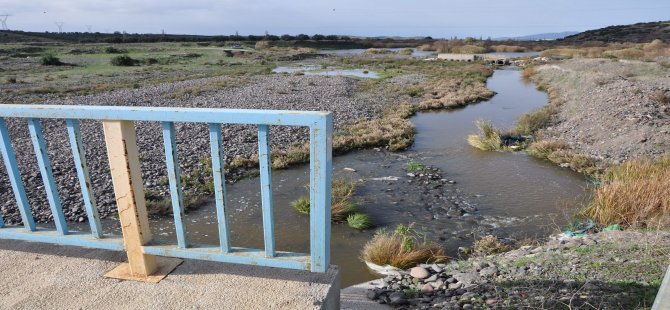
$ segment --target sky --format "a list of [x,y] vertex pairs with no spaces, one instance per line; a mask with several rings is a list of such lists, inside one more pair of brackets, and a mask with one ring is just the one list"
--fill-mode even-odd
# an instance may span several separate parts
[[450,1],[426,0],[339,0],[335,1],[307,0],[219,0],[215,1],[193,0],[30,0],[26,1],[0,0],[0,15],[8,14],[7,27],[13,30],[58,32],[57,22],[63,22],[63,32],[84,32],[88,30],[103,32],[125,31],[129,33],[159,33],[213,35],[229,35],[237,32],[241,35],[270,33],[275,35],[288,34],[330,34],[364,36],[432,36],[437,38],[466,37],[497,37],[568,31],[581,31],[609,26],[670,19],[670,0],[556,0],[552,1],[534,0],[502,0],[494,1],[472,0]]

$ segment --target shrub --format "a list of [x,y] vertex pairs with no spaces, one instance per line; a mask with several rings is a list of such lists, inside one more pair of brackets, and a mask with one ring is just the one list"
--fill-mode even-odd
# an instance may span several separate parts
[[362,251],[362,260],[382,266],[387,265],[402,269],[407,269],[415,266],[421,263],[433,263],[446,261],[447,257],[441,247],[434,243],[426,241],[424,237],[414,232],[410,225],[406,226],[400,223],[393,232],[382,230],[378,231],[370,241],[366,243]]
[[480,134],[475,134],[469,135],[467,139],[469,144],[474,147],[485,151],[500,150],[502,147],[502,141],[500,133],[493,125],[490,121],[478,120],[475,125],[480,129]]
[[120,55],[113,57],[110,61],[110,63],[115,66],[133,66],[136,64],[136,60],[132,58],[127,55]]
[[368,215],[361,213],[351,213],[347,218],[347,222],[350,227],[361,230],[370,228],[373,226],[370,218]]
[[63,65],[59,58],[53,55],[49,54],[50,55],[45,55],[41,57],[41,64],[45,66],[56,66]]
[[13,76],[10,76],[6,78],[6,82],[10,84],[14,84],[17,83],[17,78]]
[[521,46],[503,45],[493,45],[492,47],[491,45],[491,49],[496,52],[526,52],[527,50],[526,48]]
[[670,210],[670,157],[666,156],[655,161],[636,160],[606,169],[599,181],[603,184],[595,189],[593,200],[581,213],[586,216],[593,219],[602,225],[620,224],[627,227],[669,227],[668,217]]
[[272,47],[271,42],[267,41],[257,41],[255,45],[255,49],[259,49],[259,50],[263,49],[267,49],[271,47]]
[[666,95],[666,91],[662,90],[657,90],[653,92],[651,96],[652,100],[660,104],[666,104],[670,103],[670,96],[668,96]]
[[104,52],[108,54],[122,54],[127,52],[127,51],[110,46],[104,49]]

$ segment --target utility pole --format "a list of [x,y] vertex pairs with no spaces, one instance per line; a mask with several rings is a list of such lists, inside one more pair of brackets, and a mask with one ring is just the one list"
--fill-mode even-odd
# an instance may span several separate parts
[[59,33],[62,33],[62,28],[64,24],[64,22],[55,22],[55,23],[59,29]]
[[3,14],[1,15],[0,16],[0,23],[2,27],[2,30],[9,30],[9,29],[6,22],[8,18],[11,15],[7,14]]

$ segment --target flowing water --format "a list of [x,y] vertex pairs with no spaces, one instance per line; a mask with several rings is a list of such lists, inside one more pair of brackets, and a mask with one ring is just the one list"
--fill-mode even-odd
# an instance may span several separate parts
[[[524,153],[485,152],[474,149],[467,144],[466,136],[476,130],[474,123],[479,118],[489,119],[499,126],[511,126],[519,115],[547,104],[547,96],[521,81],[519,70],[496,70],[487,86],[498,93],[491,100],[450,111],[420,113],[411,119],[417,129],[416,141],[411,149],[401,153],[389,153],[382,150],[364,150],[333,158],[334,177],[342,177],[361,181],[355,196],[356,201],[364,212],[370,215],[377,226],[391,228],[400,223],[417,223],[417,228],[446,247],[449,255],[457,255],[458,246],[469,246],[478,232],[523,236],[545,236],[553,225],[561,225],[561,204],[570,203],[584,199],[585,180],[577,174],[549,163],[531,158]],[[309,169],[306,165],[272,172],[276,243],[278,250],[308,253],[309,249],[309,218],[292,210],[290,202],[301,196],[308,196]],[[384,177],[393,176],[406,179],[405,165],[410,159],[440,168],[445,176],[458,182],[445,193],[459,200],[466,200],[477,206],[479,213],[472,216],[449,218],[436,217],[419,193],[421,187],[406,181],[390,181]],[[258,178],[249,178],[228,186],[228,211],[233,246],[263,248],[262,221]],[[378,277],[369,271],[359,258],[361,248],[373,236],[373,231],[356,231],[343,224],[332,224],[331,253],[332,263],[341,267],[343,287]],[[188,242],[218,244],[214,206],[210,203],[186,215]],[[174,240],[174,223],[167,217],[150,220],[156,239]],[[347,171],[343,167],[354,168],[355,172]]]

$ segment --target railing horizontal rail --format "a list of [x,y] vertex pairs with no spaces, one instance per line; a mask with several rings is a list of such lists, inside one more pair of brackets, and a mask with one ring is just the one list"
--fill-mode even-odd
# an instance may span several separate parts
[[281,125],[298,126],[310,126],[320,122],[329,112],[307,111],[265,110],[235,109],[191,108],[135,107],[109,106],[83,106],[61,105],[3,105],[0,111],[0,117],[39,118],[66,119],[111,120],[144,121],[169,122],[191,122],[208,123]]
[[[0,239],[12,239],[124,251],[128,253],[130,273],[145,277],[158,269],[154,255],[286,268],[302,269],[323,272],[328,268],[330,253],[330,201],[332,145],[332,117],[330,112],[263,110],[100,106],[24,105],[3,105],[0,111],[0,149],[23,222],[22,226],[7,226],[0,213]],[[270,125],[300,126],[309,127],[310,155],[310,253],[296,253],[276,249],[272,198]],[[224,147],[221,126],[227,124],[257,125],[262,220],[264,249],[239,248],[231,244],[230,229],[228,222],[224,164]],[[220,244],[208,245],[191,245],[187,239],[187,230],[184,221],[184,203],[178,157],[176,122],[207,123],[211,152],[213,186]],[[159,122],[162,126],[168,184],[175,226],[176,244],[158,244],[152,238],[144,198],[144,184],[141,175],[134,121]],[[40,123],[44,119],[65,119],[74,165],[91,231],[87,232],[72,231],[68,228],[47,148],[48,135],[43,132]],[[123,238],[103,233],[89,176],[79,120],[100,120],[102,124]],[[26,118],[30,136],[56,229],[46,229],[35,225],[9,134],[5,118]]]

